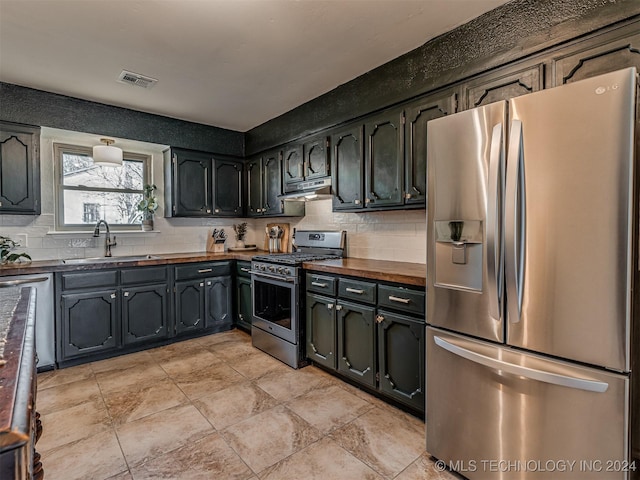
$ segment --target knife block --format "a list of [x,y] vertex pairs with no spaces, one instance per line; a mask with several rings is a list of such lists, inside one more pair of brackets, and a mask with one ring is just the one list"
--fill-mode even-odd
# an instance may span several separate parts
[[223,253],[225,250],[225,243],[215,243],[214,237],[208,236],[207,239],[206,251],[209,253]]

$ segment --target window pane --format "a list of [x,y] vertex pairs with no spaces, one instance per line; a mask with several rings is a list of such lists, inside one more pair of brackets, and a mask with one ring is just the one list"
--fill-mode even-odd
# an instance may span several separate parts
[[71,190],[64,190],[64,225],[81,224],[93,225],[99,220],[104,220],[113,225],[134,224],[140,224],[142,212],[137,211],[137,205],[142,199],[142,194],[106,192],[90,192]]
[[62,159],[63,185],[74,186],[83,186],[99,188],[106,188],[131,189],[143,191],[143,161],[124,160],[121,167],[103,167],[93,163],[91,156],[82,154],[63,152]]

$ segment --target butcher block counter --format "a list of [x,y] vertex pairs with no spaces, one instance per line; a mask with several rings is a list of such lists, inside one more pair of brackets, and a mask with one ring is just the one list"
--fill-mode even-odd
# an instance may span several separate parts
[[30,288],[9,287],[0,289],[0,479],[43,479],[43,472],[39,454],[35,453],[34,446],[42,430],[39,416],[35,411],[36,382],[35,351],[35,290]]
[[303,264],[304,270],[338,274],[405,284],[426,287],[426,265],[424,264],[356,258],[345,258],[341,259],[309,262]]

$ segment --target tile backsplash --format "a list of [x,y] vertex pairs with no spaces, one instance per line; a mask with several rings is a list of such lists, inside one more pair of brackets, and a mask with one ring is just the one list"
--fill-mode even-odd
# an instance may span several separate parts
[[[267,223],[284,222],[298,229],[326,229],[347,231],[347,256],[354,257],[422,263],[426,263],[426,227],[425,210],[358,213],[332,212],[330,199],[307,202],[305,218],[233,219],[163,218],[162,202],[155,218],[155,230],[151,232],[116,232],[118,246],[113,248],[113,255],[126,255],[201,252],[205,250],[207,237],[214,228],[224,228],[228,237],[226,246],[235,246],[233,224],[245,221],[249,224],[245,241],[248,245],[254,243],[261,247],[264,243],[264,228]],[[25,251],[36,260],[102,256],[104,252],[104,234],[103,229],[99,238],[94,238],[91,232],[55,232],[55,189],[53,163],[53,143],[58,142],[89,146],[99,143],[99,136],[46,128],[42,128],[41,144],[41,176],[42,214],[38,216],[16,215],[0,215],[0,234],[11,238],[22,245],[17,251]],[[162,152],[167,146],[118,139],[118,144],[129,151],[152,155],[152,181],[158,186],[157,195],[161,201],[164,192]]]

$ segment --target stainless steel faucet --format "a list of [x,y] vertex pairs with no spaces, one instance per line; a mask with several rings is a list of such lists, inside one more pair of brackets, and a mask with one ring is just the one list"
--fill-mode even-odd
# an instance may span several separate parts
[[93,235],[95,237],[99,237],[100,233],[100,224],[104,224],[106,228],[105,247],[105,257],[112,257],[111,248],[113,246],[117,245],[115,234],[112,242],[110,235],[110,229],[108,223],[104,220],[99,220],[96,224]]

